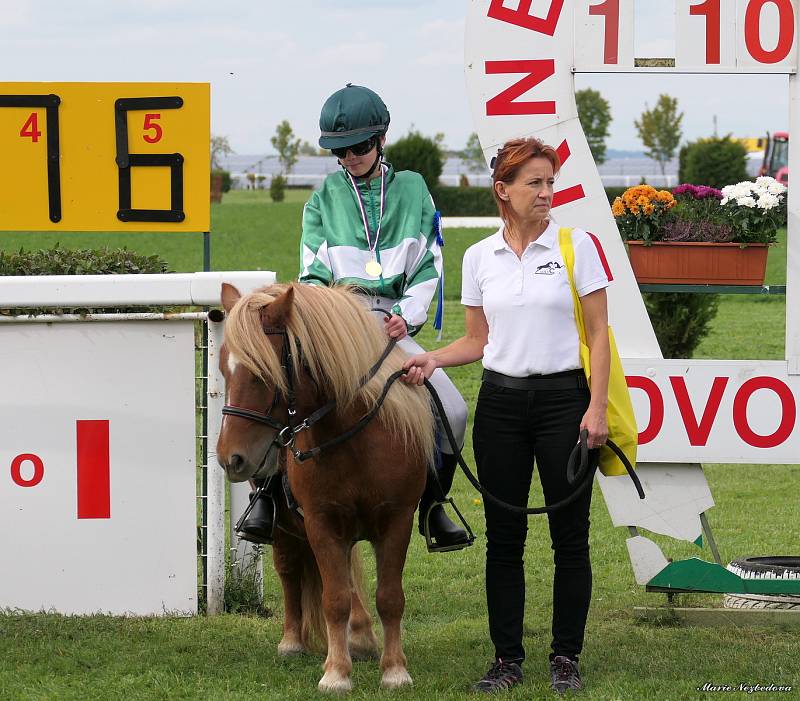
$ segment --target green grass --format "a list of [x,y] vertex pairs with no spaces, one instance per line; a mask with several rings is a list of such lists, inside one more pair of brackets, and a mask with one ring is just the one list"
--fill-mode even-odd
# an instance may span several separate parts
[[[275,654],[282,621],[280,587],[266,557],[266,605],[276,613],[270,618],[227,615],[211,618],[126,619],[102,616],[68,617],[51,614],[0,614],[0,699],[72,700],[101,699],[304,699],[314,696],[322,659],[307,656],[284,661]],[[586,684],[585,699],[693,699],[714,697],[695,690],[705,684],[800,684],[800,637],[773,629],[697,629],[639,624],[632,617],[632,606],[662,605],[663,595],[648,594],[634,582],[625,545],[625,531],[613,527],[598,489],[594,490],[591,542],[594,573],[594,592],[582,662]],[[487,632],[483,584],[484,532],[482,508],[461,474],[452,492],[479,538],[477,544],[464,552],[427,555],[421,537],[413,537],[406,573],[405,647],[415,688],[379,698],[442,699],[475,698],[464,691],[484,671],[493,654]],[[706,474],[717,504],[709,515],[723,558],[796,552],[800,536],[796,508],[796,468],[786,466],[707,465]],[[214,269],[275,269],[280,279],[291,279],[297,272],[297,244],[304,193],[289,190],[287,203],[271,204],[264,193],[232,193],[212,211]],[[699,348],[698,357],[781,358],[783,354],[784,299],[726,295],[710,335]],[[545,518],[533,517],[527,542],[526,683],[504,699],[548,699],[546,659],[549,648],[552,560]],[[121,245],[165,257],[176,271],[198,270],[203,256],[200,235],[0,234],[0,249],[48,245],[57,241],[70,246]],[[447,297],[444,344],[463,331],[463,313],[458,302],[461,252],[487,232],[455,230],[447,232]],[[353,699],[374,698],[380,677],[375,663],[355,663]],[[481,371],[478,364],[448,371],[473,407]],[[687,543],[656,537],[668,557],[682,558],[697,554],[710,560],[710,553]],[[780,245],[771,250],[768,283],[784,282],[785,248]],[[680,595],[677,604],[720,606],[720,596]],[[435,347],[435,333],[428,325],[419,339],[425,347]],[[374,588],[373,562],[367,555],[370,588]],[[530,503],[541,503],[541,492],[534,488]],[[465,454],[472,460],[469,432]]]

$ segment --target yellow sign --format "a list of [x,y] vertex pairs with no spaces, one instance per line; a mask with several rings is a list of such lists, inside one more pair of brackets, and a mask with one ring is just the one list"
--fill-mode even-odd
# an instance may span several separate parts
[[197,83],[0,83],[0,231],[208,231],[210,227],[210,85]]

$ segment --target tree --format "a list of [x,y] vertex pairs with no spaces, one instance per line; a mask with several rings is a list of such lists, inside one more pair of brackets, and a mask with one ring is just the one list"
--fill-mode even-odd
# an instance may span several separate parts
[[319,156],[319,149],[311,144],[307,141],[302,141],[299,147],[299,154],[305,156]]
[[464,149],[460,154],[462,158],[467,164],[468,170],[475,173],[482,173],[486,171],[486,163],[480,141],[477,133],[474,132],[470,134]]
[[275,135],[271,139],[271,144],[278,153],[278,157],[282,170],[282,174],[289,174],[296,163],[297,163],[301,140],[295,137],[292,128],[287,120],[284,120],[277,126]]
[[587,88],[576,92],[576,100],[579,119],[589,145],[593,158],[597,164],[604,164],[606,151],[605,139],[609,134],[609,125],[612,120],[609,103],[602,96],[600,92]]
[[386,149],[386,157],[396,170],[410,170],[421,173],[430,191],[436,189],[443,167],[443,156],[439,145],[436,140],[426,137],[415,131],[410,131],[407,135],[401,138]]
[[647,109],[642,113],[640,120],[635,120],[634,123],[640,138],[647,150],[645,154],[659,163],[664,176],[666,163],[673,157],[681,139],[681,124],[683,113],[677,114],[678,104],[677,98],[673,98],[665,94],[661,94],[653,110]]
[[235,153],[229,142],[228,137],[222,136],[212,135],[210,142],[211,170],[214,171],[223,170],[220,159]]
[[728,135],[720,138],[712,137],[687,144],[680,150],[679,167],[679,182],[705,185],[720,189],[725,186],[743,181],[748,179],[746,164],[747,150],[742,143],[733,139]]

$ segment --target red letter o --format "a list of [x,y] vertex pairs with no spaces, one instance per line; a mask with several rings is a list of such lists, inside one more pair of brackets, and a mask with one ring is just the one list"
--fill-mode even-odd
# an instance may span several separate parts
[[[778,446],[787,440],[793,431],[796,419],[796,405],[794,397],[789,387],[777,378],[763,376],[752,378],[741,385],[735,396],[733,404],[733,419],[735,428],[738,434],[745,442],[754,447],[761,448],[770,448]],[[780,424],[774,433],[763,436],[754,432],[750,427],[747,421],[747,405],[752,394],[760,389],[769,389],[777,394],[782,404],[782,416]]]
[[[32,487],[38,485],[44,477],[44,466],[41,458],[34,454],[22,454],[15,457],[11,464],[11,475],[12,479],[18,486],[25,487]],[[25,480],[21,474],[21,467],[24,462],[31,462],[33,466],[34,472],[30,480]]]

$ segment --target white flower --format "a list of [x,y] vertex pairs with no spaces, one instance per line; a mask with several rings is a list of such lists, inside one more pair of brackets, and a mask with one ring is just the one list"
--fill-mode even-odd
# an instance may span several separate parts
[[757,204],[758,208],[764,210],[768,210],[778,206],[781,200],[775,195],[766,192],[759,197]]
[[787,190],[786,186],[773,179],[773,182],[768,185],[767,190],[770,194],[776,195],[780,195],[784,194]]
[[753,197],[749,196],[743,196],[745,197],[740,197],[736,199],[738,206],[746,206],[752,208],[756,206],[756,201]]
[[729,200],[729,198],[727,197],[723,197],[723,198],[720,202],[720,206],[725,205]]
[[777,182],[775,179],[769,176],[758,176],[755,181],[756,186],[766,188],[768,188],[770,184]]

